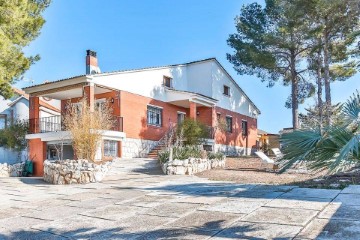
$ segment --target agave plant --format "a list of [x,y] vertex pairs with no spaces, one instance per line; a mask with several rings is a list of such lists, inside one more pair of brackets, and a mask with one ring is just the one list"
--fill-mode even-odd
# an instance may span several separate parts
[[342,121],[324,128],[313,128],[303,129],[283,134],[281,137],[282,150],[284,154],[282,162],[282,172],[296,164],[302,162],[306,162],[308,167],[313,170],[329,170],[329,172],[334,172],[343,171],[355,166],[360,163],[360,93],[357,91],[342,107],[340,115]]

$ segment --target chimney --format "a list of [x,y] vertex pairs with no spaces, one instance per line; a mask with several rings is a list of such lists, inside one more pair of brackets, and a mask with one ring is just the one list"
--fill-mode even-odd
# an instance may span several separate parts
[[86,73],[87,75],[101,73],[100,68],[98,66],[97,56],[96,52],[91,50],[87,50],[86,53],[87,53],[86,58]]

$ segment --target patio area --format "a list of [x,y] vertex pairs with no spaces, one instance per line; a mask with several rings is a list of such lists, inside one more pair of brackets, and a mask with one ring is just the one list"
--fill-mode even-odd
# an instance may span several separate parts
[[102,183],[83,185],[73,185],[61,186],[49,185],[37,178],[0,178],[0,239],[129,239],[272,239],[276,238],[287,239],[357,239],[360,234],[360,186],[353,185],[342,190],[312,189],[278,185],[239,184],[221,181],[212,181],[194,176],[166,176],[162,174],[157,161],[146,159],[131,159],[117,161],[110,173]]

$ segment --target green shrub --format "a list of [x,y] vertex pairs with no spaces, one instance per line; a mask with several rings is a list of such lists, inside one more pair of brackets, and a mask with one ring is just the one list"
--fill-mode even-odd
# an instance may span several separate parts
[[158,154],[158,158],[160,162],[164,163],[168,161],[169,160],[170,152],[167,150],[161,150],[163,151],[159,151]]
[[[201,158],[202,154],[200,148],[196,146],[185,146],[183,147],[173,147],[173,159],[184,160],[190,158]],[[168,161],[170,156],[170,150],[168,149],[164,150],[163,150],[158,153],[158,157],[159,161],[163,163]]]
[[[224,158],[224,154],[220,152],[215,153],[209,152],[207,152],[207,153],[196,146],[186,146],[182,147],[173,147],[173,159],[183,160],[191,158],[199,158],[218,159],[222,159]],[[159,161],[163,163],[167,162],[169,160],[170,154],[170,150],[166,149],[166,150],[159,151],[158,156]]]
[[179,134],[182,133],[184,140],[184,144],[187,145],[199,145],[202,143],[203,139],[209,138],[210,136],[210,132],[209,127],[202,123],[198,121],[191,119],[187,118],[178,126],[177,131],[177,135],[181,135]]
[[4,129],[0,130],[0,146],[4,146],[3,147],[12,149],[16,151],[21,151],[25,149],[27,145],[27,140],[26,142],[25,135],[27,134],[28,130],[28,125],[26,121],[16,120],[15,122],[8,127]]
[[216,153],[210,152],[208,153],[208,157],[210,160],[215,159],[223,159],[225,155],[223,153],[219,152]]

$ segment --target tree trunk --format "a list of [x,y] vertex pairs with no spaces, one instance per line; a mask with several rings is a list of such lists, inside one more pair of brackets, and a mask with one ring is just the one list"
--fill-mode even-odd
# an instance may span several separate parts
[[319,40],[319,49],[317,59],[317,90],[318,100],[319,124],[319,128],[321,132],[323,128],[323,110],[322,91],[322,52],[320,47],[321,45],[321,40]]
[[[324,59],[324,80],[325,92],[326,112],[326,124],[329,125],[331,124],[331,105],[332,107],[331,98],[330,77],[330,73],[329,66],[330,63],[329,58],[329,42],[328,31],[326,27],[325,27],[323,35],[324,47],[323,45]],[[325,19],[325,24],[327,24],[327,19]]]
[[298,82],[295,64],[295,59],[296,57],[294,53],[292,51],[291,56],[290,62],[291,66],[291,77],[292,85],[291,83],[292,89],[291,95],[292,99],[292,111],[293,125],[293,129],[296,130],[299,128],[298,108]]

